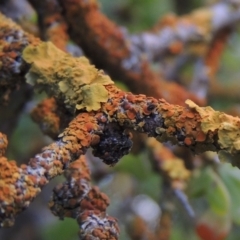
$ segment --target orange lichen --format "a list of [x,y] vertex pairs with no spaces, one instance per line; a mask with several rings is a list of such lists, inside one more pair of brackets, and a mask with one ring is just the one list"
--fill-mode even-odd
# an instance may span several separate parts
[[60,128],[60,121],[59,114],[58,114],[56,102],[54,98],[48,98],[50,99],[46,99],[35,107],[32,112],[31,115],[34,121],[38,123],[39,124],[41,129],[43,132],[44,133],[54,138],[59,134]]
[[63,19],[62,14],[61,16],[60,8],[57,3],[57,1],[45,1],[29,0],[30,4],[34,7],[38,15],[38,23],[40,31],[41,39],[44,40],[48,40],[50,41],[61,50],[66,51],[66,48],[69,37],[67,33],[67,26]]
[[97,187],[93,187],[82,200],[80,204],[81,209],[90,210],[98,210],[102,212],[105,212],[107,207],[108,207],[110,202],[109,201],[108,197],[104,194],[100,192],[100,191]]
[[206,139],[206,135],[203,131],[199,131],[196,136],[196,141],[200,142],[204,142]]
[[191,146],[193,142],[191,138],[187,137],[186,137],[184,141],[184,142],[187,146]]
[[80,239],[85,240],[89,240],[94,239],[98,240],[105,239],[117,240],[119,235],[119,230],[116,219],[107,215],[108,214],[97,211],[85,211],[78,217],[78,222],[81,227],[79,233],[79,235]]
[[201,129],[206,135],[209,131],[213,133],[217,131],[218,135],[218,143],[220,146],[220,148],[234,155],[235,154],[239,154],[240,146],[240,142],[239,138],[240,134],[240,119],[235,117],[233,117],[221,112],[215,111],[210,107],[201,108],[189,100],[189,101],[186,102],[190,108],[195,109],[197,113],[198,112],[202,119],[201,120]]
[[21,168],[18,168],[15,161],[9,161],[4,157],[0,157],[0,217],[0,227],[8,227],[13,225],[15,215],[19,213],[29,205],[29,204],[35,197],[40,191],[40,189],[32,180],[28,173]]
[[80,230],[79,234],[82,239],[118,239],[119,231],[117,224],[116,219],[109,217],[106,213],[106,209],[109,204],[109,200],[107,196],[103,193],[101,193],[97,187],[91,187],[90,182],[90,173],[86,163],[86,160],[84,156],[82,156],[73,163],[70,164],[69,168],[65,171],[66,182],[55,187],[53,191],[53,195],[52,199],[49,204],[50,209],[53,213],[61,218],[68,217],[76,218],[80,226]]
[[[14,216],[26,208],[43,186],[52,178],[59,174],[82,154],[92,145],[95,153],[102,157],[107,164],[114,165],[124,154],[128,154],[131,147],[130,135],[125,129],[131,129],[148,134],[162,141],[170,141],[189,147],[196,152],[202,152],[208,150],[220,151],[224,150],[238,157],[236,164],[240,166],[239,162],[240,144],[239,135],[240,119],[215,111],[211,108],[202,108],[190,101],[187,102],[187,107],[172,105],[163,100],[125,92],[115,87],[111,79],[102,72],[97,70],[85,59],[75,59],[48,44],[40,44],[37,40],[35,46],[28,42],[31,38],[24,35],[24,44],[17,45],[17,51],[20,56],[24,49],[25,56],[16,72],[10,75],[10,79],[27,73],[28,81],[46,90],[48,94],[53,95],[58,102],[65,103],[67,107],[74,109],[73,114],[79,113],[69,124],[67,128],[58,136],[58,140],[46,147],[38,154],[29,161],[28,165],[24,165],[18,168],[14,162],[8,162],[5,157],[0,157],[0,176],[1,196],[0,207],[1,211],[0,218],[1,226],[12,225]],[[107,198],[95,190],[90,191],[89,174],[83,166],[84,171],[77,173],[76,166],[69,169],[71,174],[66,176],[79,186],[80,198],[72,199],[68,202],[70,209],[56,208],[55,211],[63,210],[58,216],[72,216],[72,209],[81,203],[89,209],[78,216],[78,220],[82,227],[80,235],[84,238],[89,238],[91,234],[117,238],[118,232],[116,221],[100,211],[104,209],[108,204]],[[175,160],[177,164],[172,164],[171,162],[161,163],[162,170],[173,182],[187,179],[186,170],[180,160]],[[6,52],[0,54],[0,62],[3,66],[2,71],[6,76],[13,70],[9,66],[14,61],[6,62],[7,56],[15,57],[11,52],[14,45],[8,43],[3,45]],[[14,25],[7,26],[8,20],[0,16],[0,27],[6,26],[7,32],[13,31],[16,36],[24,34]],[[149,77],[151,73],[147,66],[143,64],[146,72],[140,72]],[[173,97],[183,96],[176,88],[173,92],[177,93]],[[1,150],[3,155],[5,149],[5,142],[1,145]],[[79,173],[81,177],[79,183],[75,181]],[[101,93],[100,101],[95,93]],[[88,202],[85,197],[95,198]],[[177,166],[181,171],[173,169]],[[57,194],[61,186],[55,190]],[[149,84],[151,90],[155,89]]]
[[0,104],[4,104],[8,102],[10,93],[24,83],[25,80],[23,74],[27,70],[25,65],[22,64],[22,50],[29,44],[35,44],[39,43],[39,40],[33,36],[29,34],[24,32],[18,25],[11,20],[0,14],[0,47],[1,45],[0,59],[1,75],[2,77],[0,83],[1,90],[0,97]]
[[134,109],[130,109],[126,111],[126,114],[129,119],[132,120],[136,118],[136,111]]
[[134,95],[130,93],[127,95],[127,100],[132,103],[136,102],[135,101],[135,95]]
[[232,32],[230,28],[224,28],[217,32],[209,47],[208,51],[205,57],[205,63],[208,68],[208,73],[210,77],[211,80],[214,80],[211,78],[213,78],[217,71],[219,67],[221,56],[226,46],[227,42],[228,39]]
[[[105,69],[114,79],[118,79],[121,75],[121,80],[125,82],[130,89],[132,91],[136,93],[146,93],[146,95],[153,96],[157,98],[165,98],[172,103],[183,105],[185,100],[189,98],[200,104],[204,102],[177,84],[166,81],[151,69],[150,64],[142,56],[137,53],[133,52],[131,44],[119,27],[100,12],[97,1],[69,0],[61,0],[60,3],[64,10],[64,14],[66,21],[71,27],[69,30],[69,34],[76,43],[81,46],[85,53],[97,67]],[[81,24],[81,29],[79,26],[79,21]]]
[[172,43],[171,44],[169,47],[169,51],[173,54],[178,54],[183,51],[183,43],[179,42],[181,41],[177,41]]
[[0,157],[4,156],[8,143],[6,135],[0,132]]
[[[0,214],[0,222],[1,226],[11,226],[14,221],[14,217],[29,205],[34,198],[40,191],[43,186],[47,184],[48,180],[62,173],[65,167],[72,159],[76,155],[72,155],[73,153],[78,156],[84,153],[91,144],[92,134],[94,137],[94,130],[98,130],[97,120],[93,116],[86,113],[81,114],[73,121],[69,125],[61,135],[57,141],[44,148],[41,153],[37,155],[29,161],[28,165],[22,165],[19,169],[14,161],[8,162],[6,158],[2,157],[0,160],[0,185],[2,194],[1,197],[0,206],[2,214]],[[89,127],[85,129],[84,125],[88,122],[90,123]],[[79,138],[83,138],[84,142],[78,140]],[[79,128],[81,129],[80,133],[76,130]],[[84,170],[84,175],[88,172]],[[88,176],[85,180],[89,180]]]

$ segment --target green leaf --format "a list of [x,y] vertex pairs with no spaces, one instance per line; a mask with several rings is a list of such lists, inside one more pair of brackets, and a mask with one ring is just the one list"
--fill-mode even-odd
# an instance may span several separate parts
[[209,174],[211,175],[212,179],[211,183],[210,184],[207,189],[207,191],[206,198],[209,204],[212,211],[219,215],[228,215],[230,211],[231,202],[230,198],[229,193],[224,183],[221,179],[217,174],[218,173],[214,172],[212,168],[209,168]]
[[189,180],[189,182],[187,192],[188,192],[188,196],[193,198],[200,197],[206,194],[207,188],[210,185],[212,178],[207,169],[198,169],[193,172],[190,182]]
[[240,187],[240,172],[238,168],[232,166],[231,164],[226,163],[221,165],[219,169],[219,173],[222,179],[222,180],[227,188],[230,195],[231,201],[231,212],[232,218],[234,223],[240,225],[240,195],[239,191]]
[[79,231],[79,228],[76,221],[77,220],[66,218],[65,217],[64,221],[58,221],[54,224],[49,225],[48,227],[41,231],[42,235],[42,238],[45,240],[50,240],[54,239],[63,240],[72,240],[76,239],[77,232]]
[[124,156],[119,163],[115,166],[114,170],[118,172],[125,173],[127,173],[137,180],[137,189],[136,191],[140,194],[146,194],[156,200],[159,198],[160,190],[161,190],[160,185],[160,179],[159,174],[157,174],[152,171],[152,167],[149,161],[145,155],[144,154],[136,156],[137,155],[130,154],[125,156]]
[[128,154],[121,159],[115,167],[115,171],[119,171],[128,173],[135,177],[137,179],[141,181],[145,181],[147,178],[153,174],[151,166],[149,162],[143,155],[138,155]]
[[211,210],[215,213],[219,215],[225,215],[229,214],[230,208],[231,203],[229,193],[225,185],[221,179],[217,174],[212,168],[209,167],[204,169],[200,170],[193,174],[193,177],[190,182],[188,192],[190,197],[197,197],[204,196],[206,199],[208,203]]

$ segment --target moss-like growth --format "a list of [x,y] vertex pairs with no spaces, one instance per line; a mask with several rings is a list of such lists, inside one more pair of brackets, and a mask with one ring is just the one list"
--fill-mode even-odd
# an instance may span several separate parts
[[91,65],[86,57],[74,58],[55,47],[50,41],[46,43],[42,43],[37,46],[33,46],[31,45],[25,48],[23,52],[23,59],[32,66],[26,76],[27,82],[41,90],[45,90],[48,94],[57,98],[64,99],[66,106],[74,111],[86,108],[87,111],[96,110],[100,109],[100,103],[108,101],[108,93],[104,86],[105,85],[113,84],[113,81],[106,75],[102,71],[98,71],[94,66]]
[[213,132],[218,132],[218,143],[222,149],[232,154],[236,154],[236,152],[239,152],[240,148],[240,119],[226,114],[218,111],[214,111],[211,107],[200,107],[194,103],[190,100],[187,100],[186,103],[189,107],[196,110],[200,115],[202,119],[201,122],[201,126],[202,130],[204,133]]

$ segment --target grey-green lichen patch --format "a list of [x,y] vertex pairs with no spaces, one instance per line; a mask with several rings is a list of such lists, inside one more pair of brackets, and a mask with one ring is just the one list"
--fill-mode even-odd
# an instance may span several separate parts
[[59,99],[63,99],[67,107],[73,110],[86,108],[87,111],[98,110],[101,106],[100,104],[107,101],[108,97],[108,93],[104,86],[105,85],[113,84],[113,81],[106,75],[102,71],[98,71],[94,66],[90,65],[89,61],[84,57],[74,58],[55,47],[51,42],[42,43],[37,46],[33,46],[31,45],[25,48],[23,54],[23,59],[32,66],[26,76],[27,82],[35,86],[40,90],[45,90],[50,95]]
[[211,107],[200,107],[194,103],[190,100],[187,100],[186,103],[190,108],[194,109],[198,112],[201,117],[201,127],[203,132],[207,134],[209,131],[218,133],[218,145],[219,143],[221,149],[225,150],[230,153],[240,155],[240,119],[236,117],[233,117],[224,113],[218,111],[214,111]]

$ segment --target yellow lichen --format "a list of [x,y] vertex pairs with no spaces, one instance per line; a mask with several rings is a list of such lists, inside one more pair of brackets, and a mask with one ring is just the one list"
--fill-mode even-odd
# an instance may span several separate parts
[[76,107],[77,109],[81,109],[85,107],[87,111],[96,110],[98,110],[100,107],[100,102],[106,102],[106,99],[108,99],[108,92],[101,84],[97,83],[94,84],[82,86],[82,95],[83,99],[82,103],[77,105]]
[[212,132],[217,131],[218,133],[218,144],[220,145],[221,149],[225,150],[232,154],[234,154],[240,150],[240,119],[226,114],[218,111],[214,111],[211,107],[200,107],[194,103],[190,100],[187,100],[186,103],[191,109],[194,109],[198,112],[202,119],[201,120],[201,127],[202,131],[206,134],[210,131]]
[[26,78],[28,83],[37,86],[40,90],[44,90],[49,94],[59,98],[64,99],[66,106],[73,109],[73,110],[78,109],[86,108],[87,111],[96,110],[100,109],[100,103],[108,101],[108,93],[104,86],[105,85],[113,84],[112,80],[106,75],[102,71],[98,71],[94,66],[90,65],[88,60],[84,57],[74,58],[55,47],[51,42],[42,43],[37,46],[33,46],[31,45],[25,48],[23,52],[23,59],[32,66],[26,76]]

